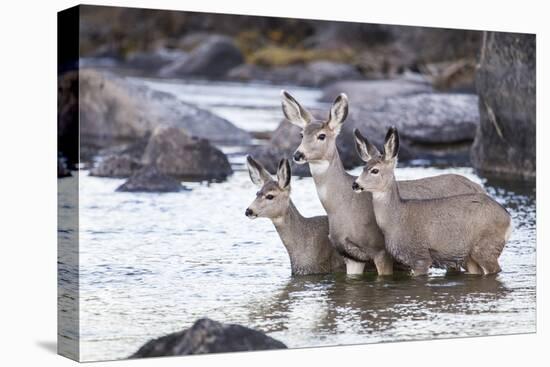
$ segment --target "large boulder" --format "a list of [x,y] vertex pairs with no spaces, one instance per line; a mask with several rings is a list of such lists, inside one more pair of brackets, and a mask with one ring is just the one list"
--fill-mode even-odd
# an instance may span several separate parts
[[287,84],[317,87],[325,85],[338,80],[349,80],[363,78],[358,70],[353,66],[348,64],[329,61],[315,61],[310,63],[269,68],[251,64],[244,64],[230,70],[227,75],[227,79],[242,81],[256,81],[270,82],[276,84]]
[[398,79],[380,80],[359,80],[337,81],[326,86],[321,97],[321,101],[326,102],[333,102],[338,95],[343,92],[347,94],[351,107],[366,107],[379,104],[388,98],[402,96],[407,96],[422,93],[429,93],[434,91],[430,84],[416,80],[410,80],[403,78]]
[[184,59],[189,55],[186,52],[178,50],[174,50],[165,48],[159,48],[151,51],[145,51],[133,52],[126,57],[122,65],[118,66],[140,71],[147,75],[155,75],[164,67],[176,61]]
[[388,114],[388,122],[400,129],[400,136],[413,142],[421,144],[445,144],[466,141],[473,141],[479,121],[478,98],[475,94],[427,93],[413,95],[388,98],[369,108],[366,114],[370,111]]
[[165,174],[185,180],[192,181],[212,180],[221,181],[231,174],[232,170],[225,154],[213,146],[205,139],[191,137],[185,133],[183,129],[172,127],[158,127],[154,132],[147,145],[141,162],[146,165],[155,165],[159,170]]
[[243,130],[236,127],[228,121],[205,110],[179,100],[171,94],[153,90],[137,81],[118,77],[113,74],[89,69],[80,70],[80,137],[82,145],[93,145],[99,148],[116,144],[122,140],[129,141],[145,137],[158,126],[174,126],[185,129],[190,135],[209,139],[214,142],[227,143],[248,143],[251,136]]
[[279,341],[270,337],[259,331],[235,324],[224,324],[205,318],[195,322],[191,328],[164,336],[150,341],[145,344],[135,353],[129,358],[136,358],[170,356],[193,355],[199,354],[265,350],[282,349],[287,349],[286,345]]
[[150,165],[151,166],[146,166],[136,172],[123,184],[116,189],[117,192],[149,192],[153,193],[162,192],[178,192],[186,189],[179,181],[169,176],[162,173],[154,166]]
[[534,179],[536,174],[536,46],[535,35],[498,32],[487,32],[485,38],[477,70],[476,85],[479,96],[479,106],[481,121],[471,152],[471,159],[474,167],[488,174]]
[[121,155],[112,155],[105,157],[94,167],[90,171],[90,176],[119,178],[126,178],[130,176],[142,167],[142,164],[137,160],[127,154],[123,154]]
[[62,156],[66,159],[65,164],[70,168],[74,168],[76,164],[80,162],[79,150],[79,73],[76,71],[70,71],[63,74],[58,77],[58,106],[57,110],[58,142],[58,154]]
[[242,53],[235,43],[230,37],[217,35],[213,35],[202,40],[202,43],[195,48],[187,55],[179,60],[177,60],[161,69],[160,74],[167,77],[193,77],[222,78],[231,69],[243,63],[244,59]]

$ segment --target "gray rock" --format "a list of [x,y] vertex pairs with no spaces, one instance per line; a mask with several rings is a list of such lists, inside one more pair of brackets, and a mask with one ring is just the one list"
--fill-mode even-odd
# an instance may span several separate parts
[[140,70],[148,74],[154,74],[160,71],[163,67],[176,61],[177,60],[185,59],[188,55],[184,52],[179,50],[172,50],[164,48],[160,48],[156,50],[147,52],[136,52],[128,55],[122,66],[122,67]]
[[479,106],[481,121],[471,152],[472,164],[478,169],[487,174],[533,179],[536,175],[536,46],[535,35],[498,32],[488,32],[481,53],[476,79],[476,86],[479,96]]
[[478,98],[475,94],[423,93],[409,96],[388,98],[375,105],[370,106],[369,110],[388,114],[388,122],[399,129],[400,136],[413,142],[423,144],[445,144],[466,141],[473,141],[479,121]]
[[434,91],[430,84],[417,81],[413,81],[402,78],[401,79],[379,80],[358,80],[340,81],[327,85],[323,90],[321,101],[326,102],[333,102],[338,95],[343,92],[348,96],[351,107],[366,107],[378,104],[388,98],[402,96],[407,96],[422,93],[429,93]]
[[146,165],[155,165],[159,170],[165,174],[185,180],[196,181],[209,180],[222,181],[232,174],[232,170],[225,154],[213,146],[205,139],[193,138],[185,134],[184,130],[174,127],[159,127],[154,132],[146,146],[142,161]]
[[182,60],[176,61],[176,64],[166,66],[166,68],[161,71],[161,75],[172,77],[193,77],[222,78],[231,69],[243,63],[244,59],[242,53],[233,40],[229,37],[225,36],[214,35],[204,39],[200,45],[196,47]]
[[72,168],[80,161],[81,157],[79,142],[79,74],[77,71],[70,71],[58,76],[58,105],[57,120],[58,142],[58,153],[66,160],[65,163]]
[[339,80],[353,79],[357,79],[361,78],[361,74],[352,65],[341,63],[326,61],[318,61],[303,65],[293,65],[281,67],[269,68],[248,64],[244,64],[228,71],[227,78],[232,80],[247,81],[261,81],[270,82],[276,84],[287,84],[317,87]]
[[188,134],[203,138],[207,138],[214,142],[237,144],[247,144],[250,140],[250,135],[245,131],[236,127],[228,121],[196,106],[181,101],[169,93],[155,91],[136,81],[118,77],[113,74],[88,69],[80,71],[80,135],[82,144],[103,147],[113,146],[123,140],[133,140],[145,137],[151,133],[157,126],[174,126],[185,129]]
[[178,192],[186,189],[180,182],[173,178],[160,172],[155,166],[146,166],[136,172],[123,184],[116,189],[117,192]]
[[264,334],[264,333],[236,324],[223,324],[206,318],[197,320],[192,327],[179,332],[173,333],[150,341],[145,344],[135,353],[130,358],[190,355],[214,353],[264,350],[281,349],[286,349],[285,344]]
[[95,167],[90,170],[90,175],[100,177],[125,178],[129,177],[143,166],[141,163],[127,154],[121,155],[113,155],[103,158]]

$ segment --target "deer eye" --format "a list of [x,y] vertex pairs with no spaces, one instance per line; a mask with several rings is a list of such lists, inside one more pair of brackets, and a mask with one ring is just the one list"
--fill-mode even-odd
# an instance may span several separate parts
[[378,174],[379,172],[380,171],[376,168],[374,168],[369,172],[373,174]]
[[324,134],[319,134],[317,138],[322,141],[326,138],[326,135]]
[[273,195],[269,194],[265,197],[267,200],[271,200],[275,197]]

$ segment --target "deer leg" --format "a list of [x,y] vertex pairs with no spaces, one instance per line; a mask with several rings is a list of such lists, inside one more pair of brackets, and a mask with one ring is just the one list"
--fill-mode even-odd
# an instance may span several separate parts
[[344,257],[344,259],[346,266],[346,274],[349,275],[356,275],[361,274],[365,271],[364,270],[366,264],[362,262],[358,262],[354,260]]
[[489,274],[495,274],[501,271],[498,259],[502,250],[504,243],[498,243],[494,241],[488,240],[484,240],[474,246],[470,255],[473,259],[478,264],[482,271],[480,274],[488,275]]
[[416,277],[417,276],[423,276],[428,274],[429,270],[430,267],[432,263],[431,259],[429,260],[426,259],[416,260],[412,267],[412,275]]
[[480,266],[483,271],[483,275],[495,274],[500,272],[501,268],[498,262],[498,259],[490,259],[492,260],[487,260],[479,262],[478,262]]
[[469,256],[468,256],[465,261],[465,266],[467,275],[468,274],[472,274],[479,275],[483,274],[483,271],[477,263]]
[[379,276],[390,275],[394,274],[393,273],[393,264],[394,262],[392,257],[385,251],[381,251],[375,256],[374,261],[377,271]]

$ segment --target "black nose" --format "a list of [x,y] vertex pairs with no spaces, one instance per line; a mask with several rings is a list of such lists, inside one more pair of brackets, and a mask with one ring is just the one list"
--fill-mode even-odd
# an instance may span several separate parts
[[296,151],[293,156],[294,161],[298,162],[305,158],[304,154],[302,152],[298,151]]
[[252,215],[253,213],[253,211],[249,208],[248,207],[245,211],[245,215],[248,216]]
[[361,187],[356,183],[358,182],[353,182],[352,187],[353,190],[356,191]]

